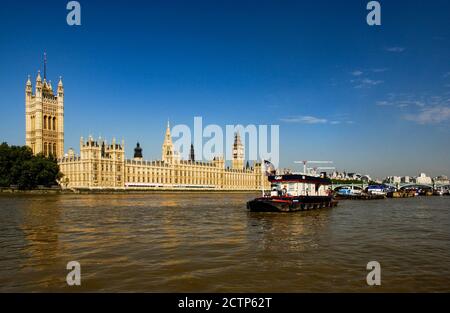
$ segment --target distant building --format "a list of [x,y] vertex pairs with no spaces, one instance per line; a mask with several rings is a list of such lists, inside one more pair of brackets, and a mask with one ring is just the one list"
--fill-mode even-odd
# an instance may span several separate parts
[[364,183],[368,183],[372,181],[372,178],[368,175],[363,175],[362,177],[361,175],[361,179]]
[[438,176],[433,179],[433,182],[437,185],[449,185],[450,183],[450,181],[448,177],[444,175],[440,175],[442,176]]
[[368,182],[369,182],[372,180],[370,176],[368,175],[363,175],[359,173],[351,173],[334,171],[330,174],[330,178],[332,179],[339,180],[344,180],[342,181],[349,180],[355,180],[367,183]]
[[402,177],[401,178],[401,183],[409,183],[411,182],[411,178],[408,176],[404,176]]
[[392,184],[400,184],[401,182],[401,177],[397,176],[388,176],[388,178],[387,176],[383,182],[385,183]]
[[426,174],[425,173],[421,173],[416,179],[416,183],[419,184],[432,185],[433,183],[431,177],[426,176]]

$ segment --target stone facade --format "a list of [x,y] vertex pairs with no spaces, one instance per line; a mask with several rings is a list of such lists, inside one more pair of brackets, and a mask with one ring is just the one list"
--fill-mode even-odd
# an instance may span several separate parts
[[33,87],[29,76],[26,83],[25,94],[26,135],[26,145],[30,147],[35,155],[41,153],[47,156],[53,155],[58,158],[63,157],[64,153],[64,89],[61,76],[58,85],[56,95],[54,93],[52,88],[51,81],[47,82],[45,75],[43,81],[38,71],[34,94],[32,89]]
[[[163,189],[186,190],[260,190],[262,179],[266,189],[270,186],[266,177],[262,175],[261,163],[255,163],[253,167],[244,167],[243,163],[232,162],[233,166],[237,164],[242,164],[240,168],[226,168],[223,157],[216,157],[212,162],[205,162],[189,160],[181,160],[178,153],[174,151],[169,124],[167,128],[162,149],[162,160],[146,161],[142,158],[142,149],[139,144],[135,150],[135,157],[130,160],[125,158],[124,151],[125,147],[123,140],[119,145],[113,138],[112,144],[108,144],[104,139],[95,140],[90,136],[86,141],[81,137],[80,144],[80,156],[76,156],[72,149],[65,157],[59,159],[59,165],[64,176],[62,183],[63,187],[72,188],[107,189],[144,189],[153,190]],[[239,134],[235,143],[240,141]]]
[[[36,96],[31,95],[31,83],[27,83],[27,143],[35,153],[43,152],[47,155],[56,154],[61,171],[64,175],[61,181],[61,185],[66,188],[85,189],[129,189],[160,190],[164,189],[181,190],[260,190],[263,180],[265,189],[269,189],[269,183],[266,177],[262,175],[261,163],[255,163],[252,168],[247,164],[244,168],[244,147],[238,134],[236,134],[233,149],[232,168],[227,168],[224,160],[220,155],[210,162],[196,161],[192,145],[189,160],[181,160],[178,152],[174,150],[169,124],[168,123],[162,147],[162,160],[146,161],[142,155],[142,149],[138,143],[135,149],[133,159],[125,159],[125,142],[117,143],[114,138],[110,144],[103,139],[95,140],[91,137],[86,140],[80,138],[80,154],[76,155],[73,149],[69,149],[68,153],[63,156],[63,87],[60,79],[57,96],[50,95],[51,87],[44,82],[43,86],[37,84],[36,91]],[[47,85],[46,97],[41,96],[41,88]],[[35,117],[41,122],[32,122]],[[48,121],[49,117],[51,122],[49,130]],[[38,74],[37,82],[41,81]],[[48,150],[50,144],[53,150]],[[47,142],[47,150],[45,148]]]

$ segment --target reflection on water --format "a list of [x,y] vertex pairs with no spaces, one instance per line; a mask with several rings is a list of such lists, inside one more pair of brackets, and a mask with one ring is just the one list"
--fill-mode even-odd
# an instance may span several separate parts
[[[68,195],[35,195],[31,196],[0,195],[0,291],[120,291],[215,292],[388,291],[450,291],[450,197],[437,197],[359,202],[342,201],[337,208],[291,214],[261,213],[250,213],[245,210],[245,202],[255,196],[251,194],[162,194]],[[65,285],[66,263],[73,260],[80,261],[82,270],[82,286],[76,289]],[[375,289],[368,287],[365,282],[367,263],[373,260],[380,261],[382,268],[382,286]]]

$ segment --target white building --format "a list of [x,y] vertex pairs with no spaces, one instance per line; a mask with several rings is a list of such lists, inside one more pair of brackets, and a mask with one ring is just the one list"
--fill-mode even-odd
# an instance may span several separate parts
[[419,184],[432,185],[432,178],[427,176],[426,175],[425,173],[421,173],[416,179],[416,183]]
[[400,184],[401,182],[401,177],[397,176],[388,176],[390,177],[386,177],[384,181],[385,183],[394,184]]

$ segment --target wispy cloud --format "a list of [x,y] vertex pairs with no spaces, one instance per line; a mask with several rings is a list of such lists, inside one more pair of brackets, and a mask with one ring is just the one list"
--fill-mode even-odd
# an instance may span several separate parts
[[389,106],[401,108],[412,107],[418,107],[420,108],[425,106],[425,104],[423,101],[419,100],[402,99],[398,99],[394,98],[392,96],[387,98],[390,98],[387,100],[376,101],[374,105],[382,107],[385,106]]
[[365,88],[369,88],[384,83],[384,81],[379,79],[373,79],[369,77],[368,78],[367,72],[372,73],[380,73],[387,70],[388,69],[382,68],[378,68],[380,69],[355,70],[349,73],[354,77],[349,81],[353,84],[353,87],[357,89]]
[[385,72],[389,70],[388,68],[376,68],[372,69],[372,72],[376,73],[380,73]]
[[450,106],[434,106],[432,107],[426,107],[421,110],[415,114],[408,114],[404,115],[404,119],[415,122],[422,125],[429,124],[439,124],[450,120]]
[[386,46],[385,51],[395,53],[400,53],[405,51],[405,48],[403,47],[395,46],[393,47],[387,47]]
[[450,77],[450,72],[447,72],[443,74],[443,77],[446,78]]
[[333,125],[350,124],[354,124],[354,121],[348,119],[347,115],[336,115],[331,118],[318,117],[309,115],[300,115],[302,116],[297,116],[286,118],[279,119],[283,122],[288,123],[311,124],[326,124]]
[[391,106],[394,104],[390,101],[377,101],[376,104],[378,106]]
[[414,122],[421,125],[430,124],[442,124],[445,122],[450,121],[450,97],[443,94],[439,95],[421,94],[423,95],[405,94],[394,94],[392,93],[387,95],[386,99],[378,101],[375,104],[380,107],[385,107],[389,106],[392,114],[399,111],[394,111],[393,109],[401,110],[401,118],[408,121]]
[[285,118],[279,119],[282,121],[288,123],[293,123],[312,124],[324,124],[328,122],[328,120],[327,119],[311,116],[296,116],[294,117],[289,118]]
[[378,85],[383,83],[385,81],[381,80],[375,80],[367,78],[363,78],[363,79],[352,80],[352,83],[356,83],[355,84],[354,88],[360,89],[361,88],[366,88]]
[[362,80],[363,85],[364,84],[373,85],[373,86],[383,83],[383,81],[381,80],[374,80],[366,78]]

